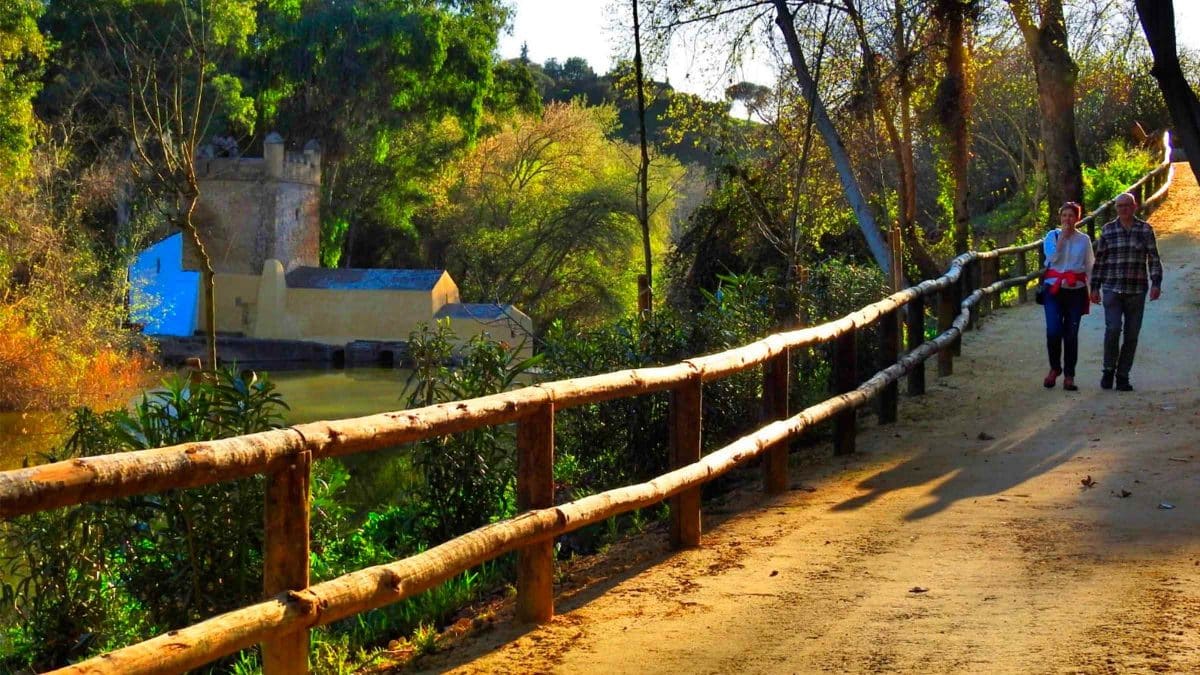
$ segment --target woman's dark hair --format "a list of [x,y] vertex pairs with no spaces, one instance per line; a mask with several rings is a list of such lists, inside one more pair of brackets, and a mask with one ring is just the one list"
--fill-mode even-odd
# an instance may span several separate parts
[[1061,213],[1068,210],[1073,211],[1077,220],[1082,218],[1082,207],[1079,203],[1071,201],[1063,203],[1058,212]]

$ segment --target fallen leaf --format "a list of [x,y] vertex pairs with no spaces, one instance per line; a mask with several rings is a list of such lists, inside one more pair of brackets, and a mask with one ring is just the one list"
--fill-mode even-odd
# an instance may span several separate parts
[[977,439],[983,441],[994,440],[995,437],[985,432],[980,432],[977,437]]
[[911,593],[923,593],[928,592],[929,589],[925,587],[915,586],[908,591]]
[[1166,502],[1163,502],[1158,505],[1158,509],[1163,510],[1168,510],[1176,508],[1174,505]]
[[774,577],[778,575],[780,573],[776,570],[772,570],[769,575],[770,577]]
[[1086,488],[1091,488],[1098,484],[1096,480],[1095,482],[1089,474],[1085,478],[1080,481],[1082,485]]
[[1189,458],[1177,457],[1168,457],[1169,461],[1182,462],[1189,462],[1190,460]]
[[1133,494],[1129,491],[1124,489],[1122,489],[1119,494],[1120,499],[1121,498],[1127,498]]

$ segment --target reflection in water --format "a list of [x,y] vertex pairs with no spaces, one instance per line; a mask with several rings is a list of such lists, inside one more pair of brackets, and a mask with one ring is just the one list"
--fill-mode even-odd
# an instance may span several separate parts
[[284,400],[292,409],[285,414],[287,423],[292,424],[321,420],[330,420],[398,410],[405,408],[402,398],[404,387],[411,371],[406,369],[361,368],[344,370],[288,371],[268,374]]
[[58,446],[65,440],[69,412],[0,412],[0,470],[20,469],[25,458],[29,457],[29,464],[36,464],[45,461],[38,456]]
[[[359,416],[403,409],[402,397],[404,386],[411,371],[403,369],[384,369],[365,368],[343,370],[287,371],[269,374],[291,410],[285,412],[285,424],[291,424]],[[58,446],[64,441],[70,411],[33,413],[0,413],[0,470],[20,468],[26,456],[32,465],[44,461],[37,456]]]

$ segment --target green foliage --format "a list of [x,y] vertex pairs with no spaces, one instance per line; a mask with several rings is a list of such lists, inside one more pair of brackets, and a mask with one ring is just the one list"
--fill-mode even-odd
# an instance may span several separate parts
[[[496,134],[479,142],[472,150],[445,168],[437,182],[432,203],[422,214],[423,230],[466,296],[502,299],[516,304],[540,322],[560,318],[568,322],[596,323],[634,307],[640,233],[635,216],[636,153],[631,146],[609,139],[617,121],[614,107],[588,107],[576,103],[548,105],[541,117],[515,116]],[[674,197],[671,184],[682,172],[677,164],[660,157],[651,167],[651,203],[661,205],[652,216],[653,250],[664,250],[668,219]]]
[[349,228],[349,222],[343,218],[324,218],[321,223],[320,244],[320,254],[321,266],[329,268],[337,268],[343,254],[345,238]]
[[1156,166],[1155,157],[1147,150],[1130,147],[1118,140],[1107,144],[1107,157],[1104,162],[1094,167],[1083,168],[1085,209],[1089,211],[1120,194]]
[[[511,426],[477,428],[452,436],[422,441],[413,448],[413,462],[422,477],[420,488],[421,502],[430,510],[430,518],[422,524],[428,541],[443,541],[512,513],[516,509],[512,499],[515,482],[515,431]],[[454,356],[452,329],[447,319],[432,327],[423,325],[409,337],[410,353],[416,364],[408,385],[408,405],[412,407],[489,395],[513,388],[518,378],[541,360],[541,356],[519,359],[519,350],[479,335],[473,338],[460,350],[460,366],[453,368],[449,365]]]
[[5,0],[0,6],[0,178],[7,181],[25,173],[36,128],[31,101],[40,88],[39,78],[43,62],[48,54],[48,46],[37,26],[37,20],[44,11],[44,5],[37,0]]
[[[0,549],[3,553],[3,598],[11,608],[5,628],[11,648],[0,660],[6,666],[44,668],[64,665],[70,660],[125,644],[144,634],[180,627],[255,600],[261,592],[262,520],[248,515],[262,510],[262,480],[254,478],[219,485],[118,500],[19,517],[0,525]],[[285,406],[268,379],[244,378],[233,371],[222,371],[216,380],[191,383],[177,378],[166,381],[162,389],[148,394],[132,409],[99,414],[83,408],[73,416],[74,433],[64,448],[48,460],[63,460],[216,438],[264,430],[280,424]]]
[[[246,64],[245,77],[255,81],[262,124],[298,139],[317,138],[323,147],[324,179],[322,184],[326,221],[351,223],[344,243],[355,266],[416,263],[409,240],[412,213],[427,200],[426,183],[445,161],[477,136],[484,118],[484,104],[524,106],[531,102],[521,74],[506,69],[499,90],[494,84],[492,55],[508,9],[490,0],[467,3],[401,3],[379,0],[348,3],[329,0],[307,0],[265,8],[258,48]],[[459,134],[446,134],[441,125],[448,119],[456,120]]]

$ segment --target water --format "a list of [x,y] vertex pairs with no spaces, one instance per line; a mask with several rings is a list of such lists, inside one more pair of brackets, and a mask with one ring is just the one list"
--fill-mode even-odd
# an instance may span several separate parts
[[359,368],[342,370],[290,371],[268,374],[291,409],[286,414],[287,424],[354,417],[403,409],[407,407],[402,400],[405,384],[412,371],[405,369]]
[[[353,417],[406,408],[402,400],[405,383],[412,371],[404,369],[361,368],[341,370],[285,371],[269,375],[290,408],[285,414],[286,424]],[[29,413],[0,413],[0,470],[20,468],[27,457],[32,465],[45,461],[38,455],[51,450],[63,443],[70,413],[66,411]]]

